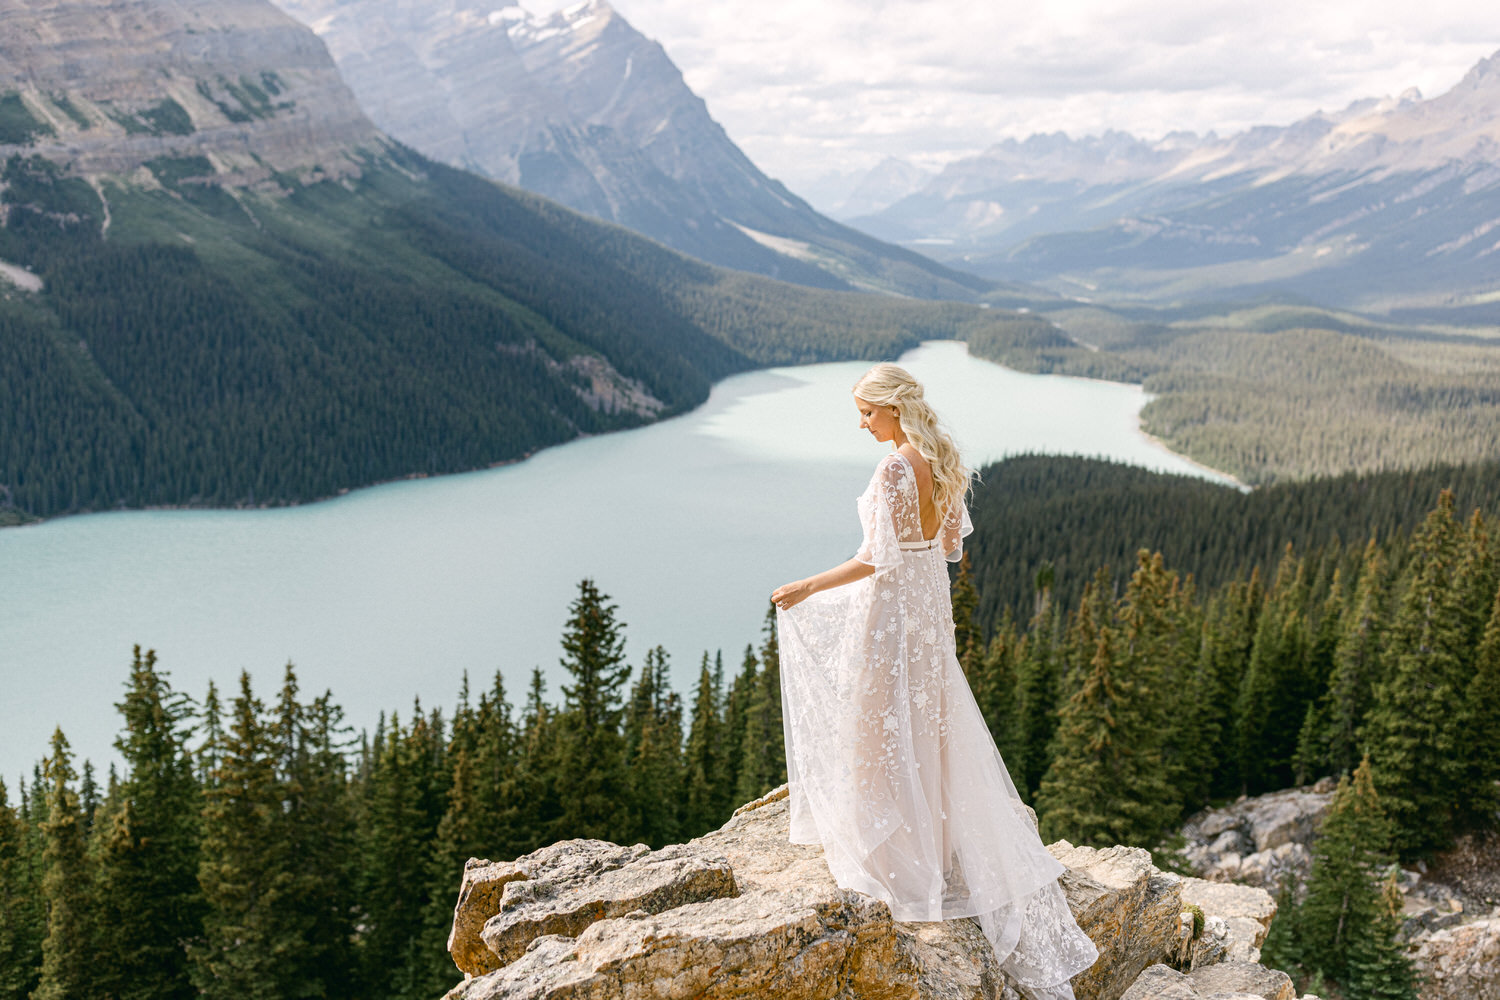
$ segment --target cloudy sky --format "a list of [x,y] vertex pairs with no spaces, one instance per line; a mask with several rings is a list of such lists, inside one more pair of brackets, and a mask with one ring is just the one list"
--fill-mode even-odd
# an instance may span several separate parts
[[[1333,110],[1361,97],[1393,95],[1415,85],[1428,97],[1450,89],[1474,63],[1500,50],[1500,19],[1492,0],[1046,0],[1030,4],[966,0],[610,0],[635,27],[660,42],[733,139],[766,171],[797,188],[831,172],[867,168],[889,154],[932,167],[1004,138],[1060,129],[1077,135],[1114,128],[1154,137],[1175,129],[1235,131],[1256,123],[1285,124],[1320,109]],[[529,11],[544,13],[569,5],[559,0],[520,0]]]

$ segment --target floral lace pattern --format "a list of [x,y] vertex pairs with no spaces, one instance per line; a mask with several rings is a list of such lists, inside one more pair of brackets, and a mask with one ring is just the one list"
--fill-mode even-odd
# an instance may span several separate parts
[[875,574],[853,584],[817,594],[777,616],[793,842],[821,845],[838,884],[885,900],[898,920],[923,922],[975,916],[1009,975],[1038,1000],[1065,1000],[1073,995],[1068,980],[1094,963],[1098,951],[1074,921],[1056,879],[1064,870],[1040,842],[985,725],[956,658],[947,561],[957,561],[972,526],[961,501],[947,512],[934,539],[923,539],[914,471],[904,457],[896,452],[882,460],[858,505],[864,540],[855,558],[875,566]]

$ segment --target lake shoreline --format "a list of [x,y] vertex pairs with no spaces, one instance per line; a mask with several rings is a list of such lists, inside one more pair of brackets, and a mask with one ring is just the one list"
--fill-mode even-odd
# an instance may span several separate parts
[[[523,463],[546,451],[596,437],[602,437],[656,425],[668,420],[696,413],[709,403],[707,398],[692,409],[648,421],[639,425],[596,434],[585,433],[541,447],[512,459],[504,459],[470,468],[436,473],[418,472],[341,488],[333,493],[309,498],[251,503],[210,504],[206,503],[158,504],[140,506],[124,506],[76,511],[44,517],[13,509],[0,510],[0,529],[35,526],[66,519],[112,513],[209,511],[213,512],[262,511],[302,507],[333,501],[361,491],[412,481],[467,475]],[[1137,429],[1142,438],[1157,448],[1183,460],[1202,472],[1224,480],[1244,492],[1253,489],[1228,472],[1206,465],[1170,447],[1165,441],[1145,431],[1142,420],[1137,417]],[[970,357],[1009,371],[1029,375],[1042,375],[1092,383],[1139,386],[1139,383],[1057,372],[1032,372],[1010,366],[974,353],[965,341],[926,340],[920,345],[962,343]],[[830,362],[809,362],[805,365],[771,365],[729,375],[711,384],[716,387],[726,380],[740,375],[780,368],[799,368]]]

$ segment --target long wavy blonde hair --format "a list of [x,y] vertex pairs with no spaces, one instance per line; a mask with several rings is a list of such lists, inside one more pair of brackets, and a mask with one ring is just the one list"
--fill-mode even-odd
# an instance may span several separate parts
[[929,464],[933,481],[933,503],[944,517],[952,506],[969,492],[973,473],[962,461],[959,451],[932,408],[925,400],[923,386],[904,369],[894,364],[880,363],[868,370],[853,386],[854,396],[863,401],[895,408],[902,432]]

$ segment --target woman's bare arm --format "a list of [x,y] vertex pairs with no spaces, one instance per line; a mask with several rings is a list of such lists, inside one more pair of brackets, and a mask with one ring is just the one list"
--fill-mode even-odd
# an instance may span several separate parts
[[873,565],[851,558],[844,563],[811,577],[783,585],[773,592],[772,600],[780,609],[785,610],[794,606],[813,594],[864,579],[876,572]]

